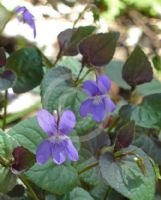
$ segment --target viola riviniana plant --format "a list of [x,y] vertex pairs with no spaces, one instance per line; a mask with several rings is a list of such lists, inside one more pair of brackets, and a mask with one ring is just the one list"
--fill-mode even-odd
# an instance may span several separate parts
[[46,163],[52,156],[54,162],[59,165],[61,164],[68,158],[69,160],[76,161],[78,160],[78,153],[71,140],[68,136],[68,135],[73,129],[75,125],[76,121],[75,116],[73,112],[69,110],[64,111],[60,117],[58,113],[54,116],[50,114],[47,110],[43,109],[37,113],[37,119],[40,126],[43,130],[44,132],[48,134],[48,138],[41,142],[37,149],[36,155],[36,159],[38,164],[42,164]]
[[15,11],[18,15],[17,16],[17,17],[20,22],[23,22],[29,25],[33,30],[34,38],[36,37],[36,28],[35,24],[34,17],[29,11],[26,7],[22,6],[21,8],[20,6],[16,8]]
[[111,83],[110,79],[106,76],[104,75],[100,75],[102,76],[97,77],[96,81],[90,80],[88,80],[83,83],[83,88],[86,93],[89,97],[89,98],[82,103],[80,107],[80,114],[82,117],[86,117],[88,114],[92,114],[93,119],[98,122],[100,122],[104,120],[106,116],[106,113],[111,112],[113,112],[115,108],[115,105],[111,99],[110,99],[108,94],[111,87]]

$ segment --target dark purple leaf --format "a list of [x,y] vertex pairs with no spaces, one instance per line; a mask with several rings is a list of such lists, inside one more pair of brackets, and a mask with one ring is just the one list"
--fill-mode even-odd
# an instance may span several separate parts
[[6,64],[6,58],[5,51],[3,47],[0,47],[0,67],[7,65]]
[[110,32],[108,33],[101,33],[89,36],[87,38],[80,42],[79,49],[80,53],[83,55],[84,61],[95,66],[101,66],[105,65],[109,63],[113,57],[115,50],[117,41],[119,37],[119,33],[117,32]]
[[127,147],[132,143],[134,135],[135,130],[135,126],[134,121],[133,121],[129,123],[120,128],[120,129],[117,134],[116,142],[116,146],[120,148],[125,148]]
[[147,57],[140,47],[138,45],[131,54],[127,60],[123,67],[122,75],[124,80],[131,86],[134,87],[137,85],[152,81],[153,75],[153,73],[151,65]]
[[83,39],[92,33],[95,29],[95,27],[93,26],[86,26],[82,27],[70,29],[67,29],[59,34],[58,36],[58,40],[60,47],[61,50],[63,55],[69,56],[73,56],[78,54],[78,45],[82,39]]
[[30,168],[35,162],[35,155],[32,153],[27,149],[21,146],[20,147],[16,147],[13,151],[12,153],[14,158],[14,160],[12,164],[12,170],[18,173],[19,173]]

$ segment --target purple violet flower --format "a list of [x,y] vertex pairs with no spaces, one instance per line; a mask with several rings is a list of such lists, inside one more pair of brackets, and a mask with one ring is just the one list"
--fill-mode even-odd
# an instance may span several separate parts
[[37,113],[37,119],[40,126],[43,130],[45,132],[48,134],[48,138],[40,143],[37,149],[36,156],[37,163],[42,164],[46,163],[50,157],[52,157],[54,162],[59,165],[63,163],[66,160],[67,156],[70,160],[74,161],[78,161],[78,153],[71,140],[68,136],[68,135],[73,129],[75,125],[76,121],[75,116],[73,112],[69,110],[64,111],[60,117],[58,114],[54,116],[50,114],[47,110],[43,109]]
[[95,121],[100,122],[104,120],[107,112],[113,112],[115,108],[115,105],[111,99],[109,98],[108,93],[110,89],[111,85],[111,81],[110,80],[107,76],[103,75],[102,75],[98,77],[97,78],[96,82],[91,80],[88,80],[84,82],[83,86],[84,90],[87,94],[90,97],[82,103],[80,107],[80,113],[81,117],[85,117],[86,116],[90,113]]
[[28,24],[33,30],[34,38],[36,37],[36,29],[34,20],[34,16],[29,12],[27,8],[23,6],[24,7],[20,7],[20,6],[16,8],[15,11],[18,15],[19,14],[17,17],[20,22],[23,22]]

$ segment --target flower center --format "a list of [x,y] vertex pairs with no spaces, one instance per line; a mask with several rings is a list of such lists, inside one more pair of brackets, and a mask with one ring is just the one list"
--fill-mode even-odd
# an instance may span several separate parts
[[68,138],[66,135],[63,135],[58,134],[54,135],[48,138],[49,141],[58,143],[63,141],[64,140]]
[[98,95],[100,96],[96,95],[94,98],[93,103],[96,104],[100,104],[102,101],[102,96]]

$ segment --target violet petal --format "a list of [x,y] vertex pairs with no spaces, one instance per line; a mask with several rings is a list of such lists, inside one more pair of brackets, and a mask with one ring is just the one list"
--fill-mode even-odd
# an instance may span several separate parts
[[51,147],[52,155],[54,161],[57,165],[61,165],[66,159],[66,154],[63,140],[62,142],[56,143],[51,143]]
[[51,141],[45,140],[44,141],[40,143],[37,149],[36,154],[36,159],[37,163],[41,165],[42,164],[46,163],[49,159],[51,157],[50,142]]
[[91,113],[92,101],[91,99],[88,99],[86,100],[81,104],[79,112],[81,117],[85,117],[86,116],[90,113]]
[[59,124],[59,130],[61,134],[69,134],[71,132],[75,125],[76,121],[76,120],[75,116],[73,112],[69,110],[65,110],[67,111],[64,111],[60,119]]
[[97,80],[98,87],[100,91],[104,94],[108,92],[109,92],[111,86],[111,82],[109,78],[107,76],[103,75],[102,75],[98,77]]
[[106,113],[104,101],[102,100],[101,102],[96,104],[97,103],[93,103],[91,108],[92,116],[93,114],[93,119],[98,122],[100,122],[104,120],[105,119],[105,115]]
[[70,139],[68,139],[66,140],[66,144],[65,148],[66,146],[66,151],[69,159],[73,161],[77,161],[79,158],[78,151],[77,150]]
[[26,7],[22,6],[23,7],[19,6],[17,7],[16,7],[15,11],[16,13],[23,12],[26,10]]
[[113,112],[115,109],[115,105],[113,101],[108,97],[106,97],[102,100],[104,100],[106,112]]
[[43,109],[37,112],[37,119],[39,124],[43,131],[47,133],[49,136],[53,135],[57,132],[55,120],[53,115],[50,114],[47,110]]
[[83,85],[84,91],[88,94],[86,95],[93,96],[100,94],[100,92],[95,82],[91,80],[88,80],[84,82]]

